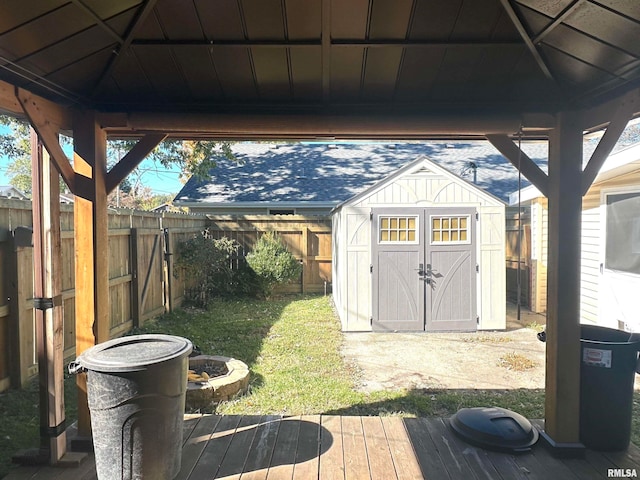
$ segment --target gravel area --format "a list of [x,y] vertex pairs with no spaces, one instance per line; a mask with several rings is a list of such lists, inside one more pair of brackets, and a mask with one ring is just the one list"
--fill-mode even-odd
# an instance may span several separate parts
[[508,306],[508,329],[503,331],[464,333],[345,333],[342,353],[345,359],[358,372],[359,388],[364,391],[399,388],[416,389],[511,389],[524,388],[533,389],[544,388],[545,344],[537,339],[536,330],[526,327],[535,323],[540,325],[545,323],[545,317],[527,312],[521,312],[521,320],[517,322],[514,306]]

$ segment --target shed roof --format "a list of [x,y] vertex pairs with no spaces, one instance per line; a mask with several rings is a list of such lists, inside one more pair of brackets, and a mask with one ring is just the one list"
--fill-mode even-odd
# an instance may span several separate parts
[[[375,143],[304,143],[283,144],[261,143],[240,143],[232,146],[239,163],[221,160],[217,168],[211,170],[211,178],[206,180],[190,179],[176,196],[174,202],[179,205],[247,203],[312,203],[337,204],[351,198],[419,157],[426,157],[459,176],[466,169],[468,178],[472,178],[468,165],[472,161],[477,167],[477,185],[498,198],[503,198],[517,186],[518,172],[489,142],[483,141],[453,142]],[[546,169],[547,155],[547,144],[540,142],[524,144],[524,151],[542,167]]]
[[476,185],[437,164],[425,156],[421,156],[375,184],[362,191],[357,195],[338,205],[335,210],[340,209],[343,205],[356,203],[372,195],[406,175],[418,173],[425,169],[449,179],[462,187],[467,191],[473,190],[478,194],[478,198],[483,198],[488,205],[497,206],[504,206],[505,202]]

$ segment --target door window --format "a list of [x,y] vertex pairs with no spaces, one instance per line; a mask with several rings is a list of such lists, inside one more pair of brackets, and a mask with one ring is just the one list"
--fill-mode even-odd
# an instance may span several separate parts
[[470,218],[467,214],[460,216],[431,216],[431,244],[466,244],[470,243],[469,227]]
[[609,194],[606,198],[606,215],[605,268],[635,274],[640,274],[640,192],[618,194]]
[[418,216],[409,216],[381,215],[379,218],[378,237],[379,243],[418,243]]

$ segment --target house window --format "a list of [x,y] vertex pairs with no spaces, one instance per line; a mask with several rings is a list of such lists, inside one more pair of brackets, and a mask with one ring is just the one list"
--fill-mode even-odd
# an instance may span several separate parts
[[379,217],[379,234],[378,238],[380,243],[418,243],[417,227],[418,221],[417,216],[390,216],[384,215]]
[[469,228],[470,218],[467,214],[464,216],[431,216],[431,244],[462,244],[470,242]]
[[618,194],[609,194],[606,198],[606,229],[605,252],[605,268],[633,274],[640,274],[640,192]]

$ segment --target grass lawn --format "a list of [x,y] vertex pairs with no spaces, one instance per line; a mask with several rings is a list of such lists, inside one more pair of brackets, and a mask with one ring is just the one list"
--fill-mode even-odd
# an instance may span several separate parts
[[[340,357],[342,334],[329,297],[313,296],[293,296],[266,300],[217,300],[208,311],[185,309],[162,317],[148,324],[136,333],[166,333],[190,338],[205,354],[220,355],[238,358],[248,364],[251,371],[250,394],[218,406],[215,412],[221,414],[281,414],[290,415],[307,414],[449,416],[462,407],[493,405],[511,409],[531,418],[544,418],[544,392],[540,390],[410,391],[405,390],[383,391],[368,394],[354,390],[356,374]],[[37,382],[31,387],[21,391],[10,391],[0,396],[0,479],[10,469],[10,458],[18,449],[38,446],[38,405]],[[75,418],[74,403],[75,379],[67,379],[67,414],[69,423]],[[635,396],[632,441],[637,444],[640,440],[640,396]]]

